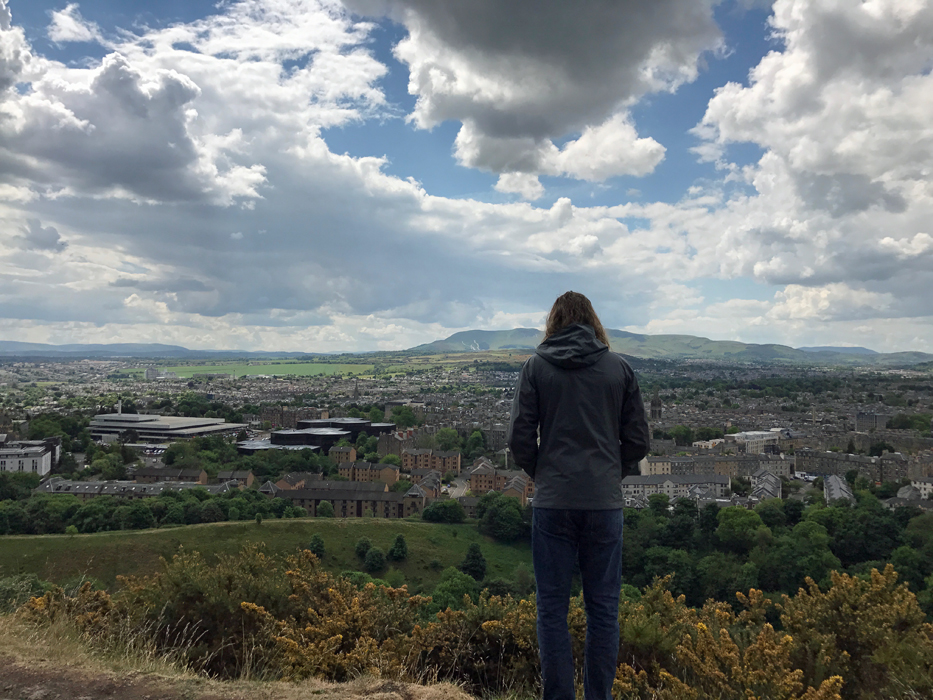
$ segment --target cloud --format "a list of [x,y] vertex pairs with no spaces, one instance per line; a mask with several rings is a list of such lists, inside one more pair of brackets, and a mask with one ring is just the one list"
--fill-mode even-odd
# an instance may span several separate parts
[[493,189],[503,193],[513,193],[521,195],[522,199],[533,200],[540,198],[544,193],[544,188],[539,181],[537,176],[523,173],[502,173]]
[[[411,120],[423,129],[451,119],[463,123],[455,148],[461,163],[499,173],[553,174],[598,181],[621,174],[646,174],[663,158],[664,148],[651,139],[639,139],[626,109],[644,94],[672,90],[696,77],[701,54],[721,47],[721,37],[712,15],[713,2],[702,0],[658,0],[648,3],[631,0],[593,0],[570,4],[557,0],[508,2],[493,0],[461,0],[439,3],[428,0],[347,0],[354,10],[375,15],[387,14],[407,28],[410,34],[396,46],[396,56],[410,68],[409,92],[418,98]],[[579,138],[559,151],[553,140],[579,133]]]
[[86,21],[80,14],[78,4],[73,3],[68,5],[62,10],[51,11],[52,21],[48,28],[48,36],[55,43],[80,42],[91,42],[104,43],[99,27],[94,23]]
[[62,240],[58,231],[53,226],[43,227],[38,219],[28,219],[21,228],[22,235],[13,237],[13,242],[23,250],[57,252],[64,250],[68,244]]

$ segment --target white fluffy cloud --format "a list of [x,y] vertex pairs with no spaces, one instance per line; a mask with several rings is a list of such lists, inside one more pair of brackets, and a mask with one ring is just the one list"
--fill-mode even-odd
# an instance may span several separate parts
[[48,35],[51,40],[58,43],[77,42],[102,42],[103,38],[99,27],[94,23],[86,21],[80,14],[78,4],[73,3],[60,10],[51,12],[51,20],[48,30]]
[[[810,345],[849,342],[892,351],[933,345],[929,290],[933,284],[930,102],[930,3],[877,0],[859,5],[821,0],[778,0],[772,25],[786,44],[763,59],[745,86],[727,84],[714,97],[698,130],[703,152],[723,165],[723,180],[691,188],[680,201],[593,207],[563,197],[548,207],[437,196],[414,180],[387,174],[387,158],[332,153],[326,129],[386,116],[380,81],[387,69],[371,53],[373,27],[333,0],[240,0],[199,21],[108,38],[107,56],[98,63],[63,65],[34,52],[0,0],[0,313],[3,336],[45,342],[168,341],[192,347],[310,350],[395,348],[416,345],[464,328],[539,324],[551,300],[569,287],[587,292],[609,326]],[[533,201],[544,193],[539,176],[560,175],[596,182],[617,174],[649,174],[666,153],[662,144],[640,137],[626,110],[641,96],[694,78],[699,54],[720,42],[707,3],[660,2],[655,19],[630,3],[545,4],[523,15],[524,3],[353,2],[356,9],[393,15],[411,31],[398,47],[419,100],[413,118],[423,127],[447,118],[463,122],[454,150],[461,163],[500,173],[495,189]],[[747,281],[759,295],[722,301],[700,289],[707,279]],[[745,168],[730,163],[730,145],[753,142],[765,151],[759,162]],[[632,26],[622,26],[617,7],[630,12]],[[871,53],[871,61],[852,55],[852,45]],[[562,24],[564,7],[580,12]]]
[[[348,5],[364,13],[387,14],[405,25],[410,34],[396,46],[396,56],[410,68],[409,92],[418,97],[412,120],[425,129],[448,119],[463,122],[456,144],[457,157],[466,165],[499,173],[556,174],[587,180],[602,180],[616,175],[649,173],[663,157],[664,148],[653,140],[638,137],[626,109],[643,94],[672,89],[696,77],[700,55],[720,47],[721,36],[711,14],[714,3],[706,0],[589,0],[572,4],[557,0],[510,2],[491,0],[461,0],[440,3],[429,0],[348,0]],[[580,133],[579,139],[558,150],[553,139]]]

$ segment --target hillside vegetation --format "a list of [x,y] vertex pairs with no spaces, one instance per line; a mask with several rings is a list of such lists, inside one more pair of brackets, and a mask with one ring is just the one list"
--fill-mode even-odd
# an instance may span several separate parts
[[526,543],[502,544],[481,535],[474,524],[444,525],[402,520],[348,519],[321,519],[265,520],[258,527],[255,522],[226,522],[161,529],[70,535],[0,536],[0,578],[21,574],[35,574],[39,579],[61,583],[89,579],[111,589],[119,576],[140,576],[152,574],[159,570],[160,558],[169,559],[180,551],[198,551],[210,562],[216,561],[218,555],[234,555],[245,546],[263,544],[270,555],[288,555],[308,547],[314,534],[320,534],[326,549],[321,565],[325,570],[334,573],[363,568],[354,548],[360,537],[367,537],[385,552],[390,549],[397,534],[403,534],[408,546],[408,557],[403,561],[389,563],[403,575],[411,591],[432,590],[440,580],[443,569],[458,566],[463,560],[471,543],[479,543],[487,563],[487,578],[510,578],[517,565],[531,566],[530,546]]

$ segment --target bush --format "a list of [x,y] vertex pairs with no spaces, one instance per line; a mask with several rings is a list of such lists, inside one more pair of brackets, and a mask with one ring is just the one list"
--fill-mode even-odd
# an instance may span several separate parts
[[387,558],[391,561],[402,561],[406,559],[408,551],[407,546],[407,542],[402,534],[397,534],[393,543],[387,554]]
[[364,560],[372,545],[371,540],[367,537],[360,537],[355,544],[355,552],[357,557]]
[[331,518],[335,517],[333,505],[329,501],[325,500],[318,505],[316,512],[316,517],[327,518]]
[[308,547],[308,549],[320,559],[324,558],[325,552],[325,545],[323,539],[319,533],[315,533],[312,537]]
[[378,547],[371,547],[365,556],[364,565],[365,570],[371,574],[382,571],[386,566],[386,557],[384,552]]
[[422,520],[429,522],[446,523],[462,523],[466,516],[463,508],[459,501],[452,499],[434,501],[422,511]]
[[473,542],[469,547],[465,558],[458,568],[463,572],[472,577],[477,581],[481,581],[485,576],[487,566],[486,561],[481,551],[479,544]]

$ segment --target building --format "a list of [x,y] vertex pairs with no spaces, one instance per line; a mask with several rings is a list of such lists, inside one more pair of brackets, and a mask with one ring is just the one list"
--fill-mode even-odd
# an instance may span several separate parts
[[908,477],[909,460],[899,453],[887,453],[879,457],[803,449],[795,453],[797,471],[824,476],[831,475],[844,476],[853,469],[860,476],[871,482],[897,481]]
[[33,473],[43,477],[49,474],[57,460],[55,446],[47,441],[38,440],[32,441],[4,442],[0,447],[0,472]]
[[636,476],[628,476],[623,479],[622,484],[623,497],[639,497],[646,498],[652,494],[659,493],[667,495],[670,499],[688,497],[691,488],[697,486],[706,486],[714,498],[723,498],[729,489],[730,484],[729,477],[721,475],[672,475]]
[[242,489],[251,487],[255,480],[255,476],[251,470],[226,470],[218,472],[217,478],[220,483],[236,482],[238,488]]
[[92,438],[104,442],[111,442],[130,432],[135,434],[133,441],[144,443],[177,441],[200,437],[218,435],[233,435],[247,427],[244,423],[228,423],[222,418],[202,418],[171,416],[163,416],[156,414],[136,414],[113,413],[95,415],[89,427]]
[[650,419],[654,421],[658,421],[662,419],[663,411],[663,405],[659,395],[659,390],[656,386],[650,405]]
[[508,488],[513,489],[520,488],[522,496],[518,499],[524,504],[534,495],[534,483],[524,471],[499,469],[487,460],[481,458],[478,465],[474,467],[470,474],[469,481],[470,492],[478,496],[493,491],[503,492]]
[[278,480],[273,486],[277,489],[291,490],[295,489],[310,488],[316,483],[320,482],[324,479],[320,473],[310,472],[291,472]]
[[933,496],[933,477],[920,477],[911,481],[911,487],[917,490],[921,499],[931,499]]
[[725,438],[727,442],[735,442],[739,451],[748,454],[762,454],[768,452],[774,453],[778,451],[778,444],[782,434],[778,431],[747,431],[729,435]]
[[750,497],[760,500],[782,498],[782,482],[780,478],[765,467],[762,467],[751,476],[751,489]]
[[73,481],[55,477],[51,477],[34,490],[38,493],[59,494],[71,494],[83,501],[99,496],[109,496],[132,499],[154,497],[171,490],[177,491],[202,488],[212,495],[227,493],[235,487],[225,483],[206,485],[195,482],[169,482],[139,483],[132,481]]
[[423,449],[409,448],[403,450],[401,455],[402,463],[402,469],[407,472],[410,472],[417,469],[432,469],[432,450],[428,449]]
[[393,431],[380,434],[378,439],[377,448],[378,456],[383,457],[393,454],[401,458],[404,451],[414,447],[414,435],[412,429],[405,430]]
[[334,445],[328,452],[328,454],[333,461],[338,465],[355,461],[357,457],[357,453],[355,447],[351,446],[338,446]]
[[402,451],[402,469],[408,472],[418,469],[433,469],[438,471],[442,474],[452,471],[459,475],[461,471],[461,453],[453,451],[436,451],[429,449],[420,449],[410,448]]
[[855,429],[859,432],[864,432],[878,430],[886,428],[890,416],[883,414],[867,412],[857,412],[855,419]]
[[834,474],[824,477],[824,495],[826,503],[829,504],[837,500],[844,500],[853,503],[855,502],[854,495],[850,486],[846,480]]
[[400,470],[398,466],[388,464],[374,463],[362,461],[340,463],[339,468],[339,474],[350,481],[359,482],[381,482],[388,485],[396,483],[399,479]]
[[206,471],[197,469],[181,469],[169,467],[140,467],[135,470],[132,475],[136,483],[184,482],[189,482],[204,485],[208,484],[208,475]]
[[309,488],[276,491],[275,497],[287,499],[294,505],[301,507],[311,516],[315,516],[322,501],[328,501],[333,506],[335,516],[348,518],[361,517],[368,515],[379,518],[403,518],[422,511],[427,503],[427,497],[418,486],[413,486],[405,493],[389,492],[386,484],[369,482],[321,482]]

